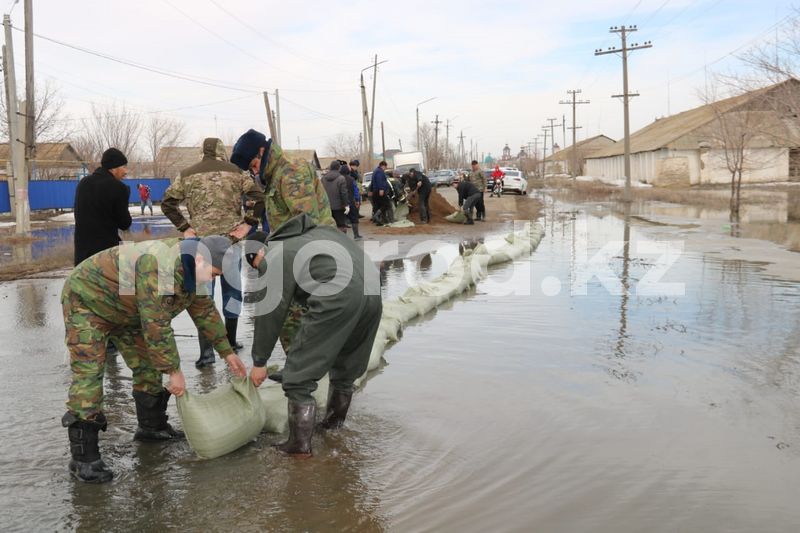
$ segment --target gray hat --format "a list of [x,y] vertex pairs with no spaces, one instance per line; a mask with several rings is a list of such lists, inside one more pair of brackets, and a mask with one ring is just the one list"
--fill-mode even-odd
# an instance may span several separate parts
[[[228,249],[232,246],[232,242],[229,238],[219,235],[205,236],[199,240],[189,239],[181,241],[181,254],[187,254],[195,256],[199,253],[203,256],[205,260],[211,263],[212,267],[223,270],[223,259]],[[197,249],[201,243],[204,248]]]

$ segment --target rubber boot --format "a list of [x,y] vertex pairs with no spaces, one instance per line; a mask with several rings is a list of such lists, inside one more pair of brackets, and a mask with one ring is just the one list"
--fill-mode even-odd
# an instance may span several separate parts
[[225,325],[227,334],[227,338],[233,350],[237,353],[245,347],[242,344],[237,342],[238,318],[229,318],[225,317]]
[[104,483],[112,480],[114,474],[103,461],[99,453],[98,434],[100,430],[106,431],[107,423],[104,415],[100,414],[92,421],[78,419],[74,414],[67,412],[62,419],[62,425],[68,429],[68,436],[70,444],[71,460],[69,464],[70,474],[78,480],[88,483]]
[[337,429],[343,426],[352,398],[352,392],[341,392],[334,389],[329,399],[326,414],[323,420],[318,426],[323,429]]
[[134,391],[133,396],[135,400],[138,425],[134,440],[143,441],[162,441],[185,438],[185,434],[181,431],[174,429],[168,422],[168,417],[166,410],[170,395],[169,391],[163,390],[157,395],[153,395],[140,391]]
[[213,345],[208,341],[206,339],[202,332],[198,332],[199,336],[200,355],[199,359],[195,362],[195,366],[198,370],[214,364],[215,362],[215,355]]
[[289,436],[287,441],[280,444],[274,445],[278,450],[291,456],[301,458],[307,458],[312,456],[312,452],[311,441],[314,429],[316,410],[316,403],[298,403],[290,400],[288,403],[288,414]]
[[474,223],[471,213],[465,212],[465,218],[466,218],[464,222],[465,225],[474,225]]
[[363,237],[360,235],[359,230],[359,223],[353,223],[352,226],[354,240],[362,240]]

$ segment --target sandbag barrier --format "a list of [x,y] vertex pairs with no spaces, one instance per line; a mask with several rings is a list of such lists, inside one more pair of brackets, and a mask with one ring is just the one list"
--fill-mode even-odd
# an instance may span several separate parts
[[[188,392],[178,400],[178,409],[189,444],[201,458],[211,459],[233,451],[255,439],[260,432],[284,433],[288,425],[287,400],[279,383],[266,382],[257,390],[248,379],[233,378],[231,382],[205,395],[195,395]],[[371,352],[367,370],[356,382],[357,387],[364,383],[369,373],[378,368],[388,347],[399,340],[403,328],[412,320],[424,315],[462,293],[488,275],[488,267],[515,260],[534,251],[544,236],[544,229],[540,224],[527,222],[521,231],[509,234],[499,249],[490,251],[482,244],[458,257],[451,264],[447,272],[433,280],[410,288],[399,298],[384,303],[379,329]],[[327,374],[319,383],[314,395],[319,410],[324,412],[327,403],[329,383]]]

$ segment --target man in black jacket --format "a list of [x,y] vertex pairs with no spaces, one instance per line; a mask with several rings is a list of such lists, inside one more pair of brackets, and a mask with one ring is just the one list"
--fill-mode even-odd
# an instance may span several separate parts
[[118,230],[128,230],[133,222],[128,208],[129,204],[130,188],[121,181],[127,174],[127,159],[121,151],[115,148],[110,148],[102,154],[101,166],[92,174],[82,179],[77,186],[74,207],[75,224],[74,241],[74,262],[76,266],[84,260],[101,251],[118,245],[120,241]]
[[457,185],[458,197],[458,205],[463,208],[466,219],[464,223],[470,225],[474,224],[472,213],[473,208],[475,207],[482,197],[482,194],[472,182],[468,181],[462,181]]
[[429,179],[426,175],[415,168],[411,168],[408,173],[408,186],[412,192],[416,192],[418,196],[418,201],[420,220],[421,224],[426,224],[430,222],[430,211],[429,202],[432,189],[431,183]]

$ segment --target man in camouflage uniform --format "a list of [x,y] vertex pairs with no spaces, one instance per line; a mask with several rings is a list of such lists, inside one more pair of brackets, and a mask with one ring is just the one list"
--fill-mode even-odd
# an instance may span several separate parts
[[[305,212],[316,225],[327,225],[335,227],[328,196],[310,163],[289,161],[278,144],[261,133],[251,129],[241,136],[234,146],[230,161],[243,170],[250,169],[257,174],[265,188],[265,205],[269,227],[273,231],[295,216]],[[297,304],[291,304],[280,337],[281,344],[285,352],[289,353],[291,343],[299,328],[305,309]]]
[[481,169],[477,160],[471,161],[472,169],[467,176],[466,181],[472,182],[481,194],[481,197],[475,205],[476,209],[476,219],[486,221],[486,216],[484,199],[484,195],[486,188],[486,177]]
[[[211,235],[231,235],[239,239],[245,237],[252,226],[256,226],[264,210],[264,196],[249,174],[228,162],[224,144],[218,138],[206,138],[203,144],[203,160],[183,170],[166,191],[161,206],[163,212],[186,238]],[[221,281],[225,324],[229,342],[236,351],[244,348],[236,340],[242,297],[240,279],[231,284],[223,275]],[[214,348],[199,334],[200,356],[195,365],[199,369],[214,364]],[[185,202],[190,220],[186,220],[180,210],[180,202]],[[244,196],[246,205],[250,206],[242,219],[242,200]]]
[[[166,409],[170,393],[181,396],[186,388],[171,324],[173,318],[186,309],[200,331],[226,361],[235,374],[245,376],[245,367],[228,343],[223,325],[211,297],[197,293],[197,289],[221,273],[222,259],[231,242],[227,237],[213,236],[199,240],[168,239],[120,246],[103,251],[82,262],[67,278],[61,296],[72,375],[66,414],[62,419],[62,426],[67,427],[72,458],[69,468],[73,476],[82,481],[96,483],[110,481],[114,475],[100,458],[97,434],[108,426],[103,411],[103,385],[107,340],[113,340],[133,374],[133,391],[138,423],[135,440],[158,441],[182,437],[167,421]],[[166,389],[162,386],[162,374],[169,374],[169,383]]]

